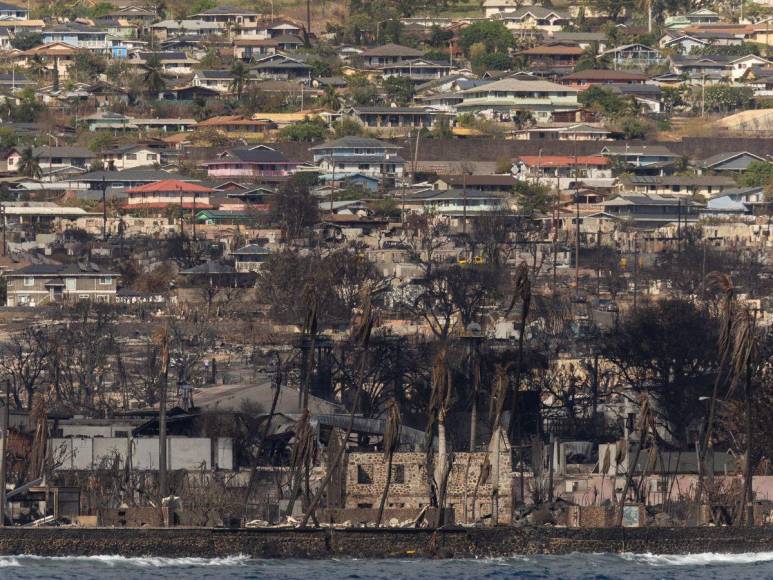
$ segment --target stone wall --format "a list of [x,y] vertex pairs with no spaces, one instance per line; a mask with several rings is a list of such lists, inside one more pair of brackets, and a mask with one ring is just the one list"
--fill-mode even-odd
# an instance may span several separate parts
[[675,554],[710,552],[735,553],[773,551],[773,528],[738,528],[734,527],[593,529],[500,527],[440,530],[401,529],[291,530],[262,529],[246,530],[203,529],[9,528],[0,529],[0,555],[31,554],[45,556],[66,556],[110,554],[131,557],[153,556],[164,557],[222,557],[241,554],[257,558],[328,558],[337,557],[372,558],[450,557],[463,558],[523,555],[616,552]]
[[[486,452],[456,453],[448,481],[446,506],[454,510],[456,521],[472,521],[491,514],[491,502],[493,483],[490,479],[479,482],[481,469],[486,457]],[[395,454],[392,467],[392,479],[386,504],[386,508],[420,510],[430,503],[430,487],[426,469],[426,457],[424,453],[405,452]],[[346,476],[345,508],[377,508],[381,499],[387,479],[387,466],[382,453],[351,453],[348,457]],[[503,523],[511,521],[511,460],[509,450],[503,450],[499,458],[499,521]]]

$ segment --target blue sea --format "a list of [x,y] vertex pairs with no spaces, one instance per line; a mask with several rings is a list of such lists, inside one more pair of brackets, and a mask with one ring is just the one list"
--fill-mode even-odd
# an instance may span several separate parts
[[637,554],[574,554],[563,556],[541,556],[464,560],[330,560],[320,561],[298,560],[258,560],[245,557],[230,557],[218,559],[190,558],[128,558],[117,556],[68,557],[0,556],[0,579],[50,578],[55,579],[179,579],[194,580],[208,578],[305,580],[309,578],[361,579],[443,579],[450,578],[473,579],[525,578],[586,579],[679,579],[683,578],[706,579],[758,579],[773,578],[773,552],[766,553],[667,555]]

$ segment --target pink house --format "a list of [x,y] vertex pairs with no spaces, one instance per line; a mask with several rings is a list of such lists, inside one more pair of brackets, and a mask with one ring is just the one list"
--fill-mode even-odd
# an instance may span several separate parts
[[299,163],[287,159],[284,154],[265,145],[258,145],[250,148],[238,148],[229,150],[219,155],[217,159],[202,163],[210,178],[267,178],[288,176],[294,173]]

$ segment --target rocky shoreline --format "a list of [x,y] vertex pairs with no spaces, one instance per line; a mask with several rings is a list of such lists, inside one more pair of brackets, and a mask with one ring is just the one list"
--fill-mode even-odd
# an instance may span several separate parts
[[19,529],[11,528],[0,529],[0,555],[79,556],[103,555],[212,558],[240,555],[266,559],[287,558],[315,559],[334,558],[471,558],[521,555],[616,552],[675,554],[708,552],[731,553],[773,551],[773,528],[617,528],[575,529],[538,527],[528,528],[491,528],[434,530],[418,529],[310,529],[306,530],[177,528],[170,529],[78,528]]

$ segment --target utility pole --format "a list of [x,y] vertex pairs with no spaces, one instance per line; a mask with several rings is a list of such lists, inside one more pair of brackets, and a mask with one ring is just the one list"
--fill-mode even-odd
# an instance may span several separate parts
[[168,495],[167,482],[167,426],[166,422],[167,392],[168,375],[170,359],[169,350],[169,336],[167,327],[162,338],[162,364],[160,382],[161,389],[159,407],[159,504],[161,506],[162,499]]
[[180,236],[183,237],[184,235],[184,225],[183,227],[184,219],[183,195],[182,188],[178,185],[180,208],[179,216],[180,222]]
[[560,179],[558,174],[558,170],[556,170],[556,190],[553,211],[553,261],[552,284],[552,292],[555,297],[557,290],[557,276],[558,254],[558,211],[560,199]]
[[307,36],[311,34],[311,0],[306,0],[306,30]]
[[702,74],[701,91],[701,117],[704,118],[705,116],[705,74],[706,73]]
[[633,304],[633,308],[635,312],[637,310],[638,294],[638,278],[639,256],[638,233],[634,233],[634,285]]
[[105,178],[103,177],[101,182],[102,198],[102,210],[103,214],[102,233],[103,241],[107,241],[107,219],[106,196],[106,190],[107,186]]
[[463,218],[462,231],[463,235],[466,235],[467,213],[467,172],[465,168],[462,168],[462,185],[463,207]]
[[6,468],[7,442],[10,433],[9,426],[9,402],[10,380],[5,380],[5,397],[3,411],[3,430],[2,441],[0,444],[0,527],[5,527],[6,489],[6,481],[7,477]]
[[6,231],[7,227],[6,216],[6,207],[5,203],[0,203],[0,212],[2,219],[2,233],[3,239],[2,237],[3,249],[2,247],[3,256],[7,256],[7,248]]
[[576,135],[575,133],[574,144],[574,164],[575,168],[574,173],[574,190],[576,215],[575,220],[575,296],[579,296],[579,277],[580,243],[580,216],[578,172],[578,165],[577,146]]

